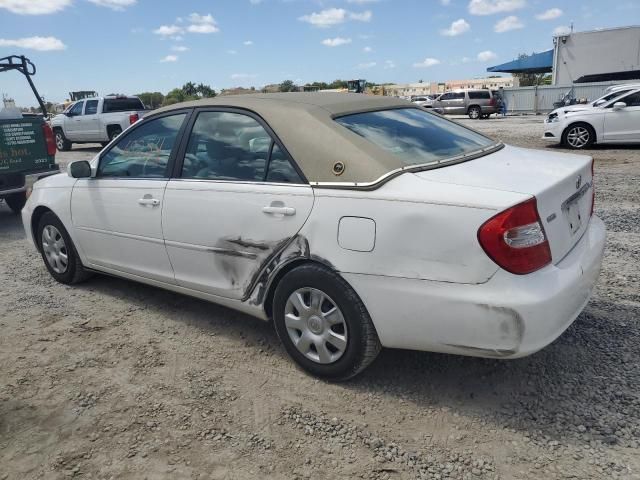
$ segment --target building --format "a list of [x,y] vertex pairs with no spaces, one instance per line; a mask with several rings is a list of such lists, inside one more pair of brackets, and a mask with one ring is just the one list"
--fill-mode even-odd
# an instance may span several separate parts
[[399,84],[385,85],[384,87],[385,95],[397,97],[407,97],[428,95],[433,93],[437,93],[437,84],[433,84],[425,82],[417,82],[419,83]]
[[636,80],[640,78],[640,26],[625,27],[561,34],[553,37],[553,49],[500,65],[488,68],[487,72],[524,73],[552,73],[552,84],[558,86],[599,82]]
[[477,78],[473,79],[459,80],[452,80],[444,83],[444,91],[464,89],[497,89],[501,87],[505,88],[514,87],[514,77],[495,77]]

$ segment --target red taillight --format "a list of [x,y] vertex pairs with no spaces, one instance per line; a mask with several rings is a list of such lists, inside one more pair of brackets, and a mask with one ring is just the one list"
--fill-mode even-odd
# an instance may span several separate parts
[[492,106],[496,106],[496,98],[494,97],[493,96],[490,100],[489,105]]
[[46,144],[47,154],[49,156],[55,156],[56,152],[56,146],[53,132],[49,124],[43,122],[42,126],[44,139]]
[[486,254],[503,269],[515,274],[528,274],[540,269],[549,264],[552,260],[550,248],[544,229],[537,210],[537,200],[533,198],[508,209],[491,218],[482,225],[478,231],[478,239]]
[[136,114],[131,114],[129,117],[130,124],[133,124],[139,120],[139,116],[136,112]]
[[590,214],[592,217],[594,213],[595,203],[595,186],[594,165],[594,161],[592,158],[591,168],[592,178],[591,182],[592,196],[592,201]]

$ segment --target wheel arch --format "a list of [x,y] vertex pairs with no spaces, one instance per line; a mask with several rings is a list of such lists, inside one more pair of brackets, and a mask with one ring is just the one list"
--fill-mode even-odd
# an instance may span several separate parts
[[469,104],[467,108],[467,114],[469,113],[471,109],[475,107],[479,109],[482,114],[482,107],[478,104]]
[[59,218],[51,209],[45,206],[41,205],[35,208],[31,216],[30,223],[31,232],[34,243],[39,252],[41,251],[41,247],[40,243],[37,238],[37,231],[39,223],[42,217],[45,213],[50,212],[57,216]]

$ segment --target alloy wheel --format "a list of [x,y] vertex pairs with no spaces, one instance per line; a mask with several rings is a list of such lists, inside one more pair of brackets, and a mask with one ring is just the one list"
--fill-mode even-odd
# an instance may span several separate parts
[[320,290],[313,288],[301,288],[294,291],[289,297],[285,306],[285,324],[289,337],[300,353],[314,362],[322,364],[334,363],[342,357],[346,350],[348,342],[347,324],[341,311],[335,302],[326,294]]
[[590,133],[587,128],[581,126],[577,126],[570,129],[568,133],[566,138],[569,145],[575,148],[582,148],[586,146],[589,142],[590,138]]
[[58,229],[52,225],[46,225],[42,232],[42,248],[49,265],[56,273],[61,274],[65,273],[68,267],[68,251],[63,237]]
[[58,150],[63,150],[65,142],[62,134],[58,132],[55,137],[56,143]]

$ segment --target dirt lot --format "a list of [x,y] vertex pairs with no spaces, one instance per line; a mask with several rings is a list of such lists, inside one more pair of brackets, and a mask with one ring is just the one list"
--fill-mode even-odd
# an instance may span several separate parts
[[[535,356],[515,361],[501,361],[402,351],[385,351],[363,375],[346,384],[325,384],[298,371],[286,357],[271,326],[215,305],[122,280],[99,276],[73,289],[54,283],[37,254],[26,244],[19,220],[0,205],[0,480],[41,478],[146,479],[174,478],[227,479],[269,478],[470,479],[640,478],[640,288],[640,148],[596,148],[597,213],[607,222],[609,237],[603,273],[592,301],[571,328],[553,344]],[[507,143],[552,150],[541,141],[541,118],[527,117],[467,122]],[[98,149],[80,146],[59,159],[90,158]]]

